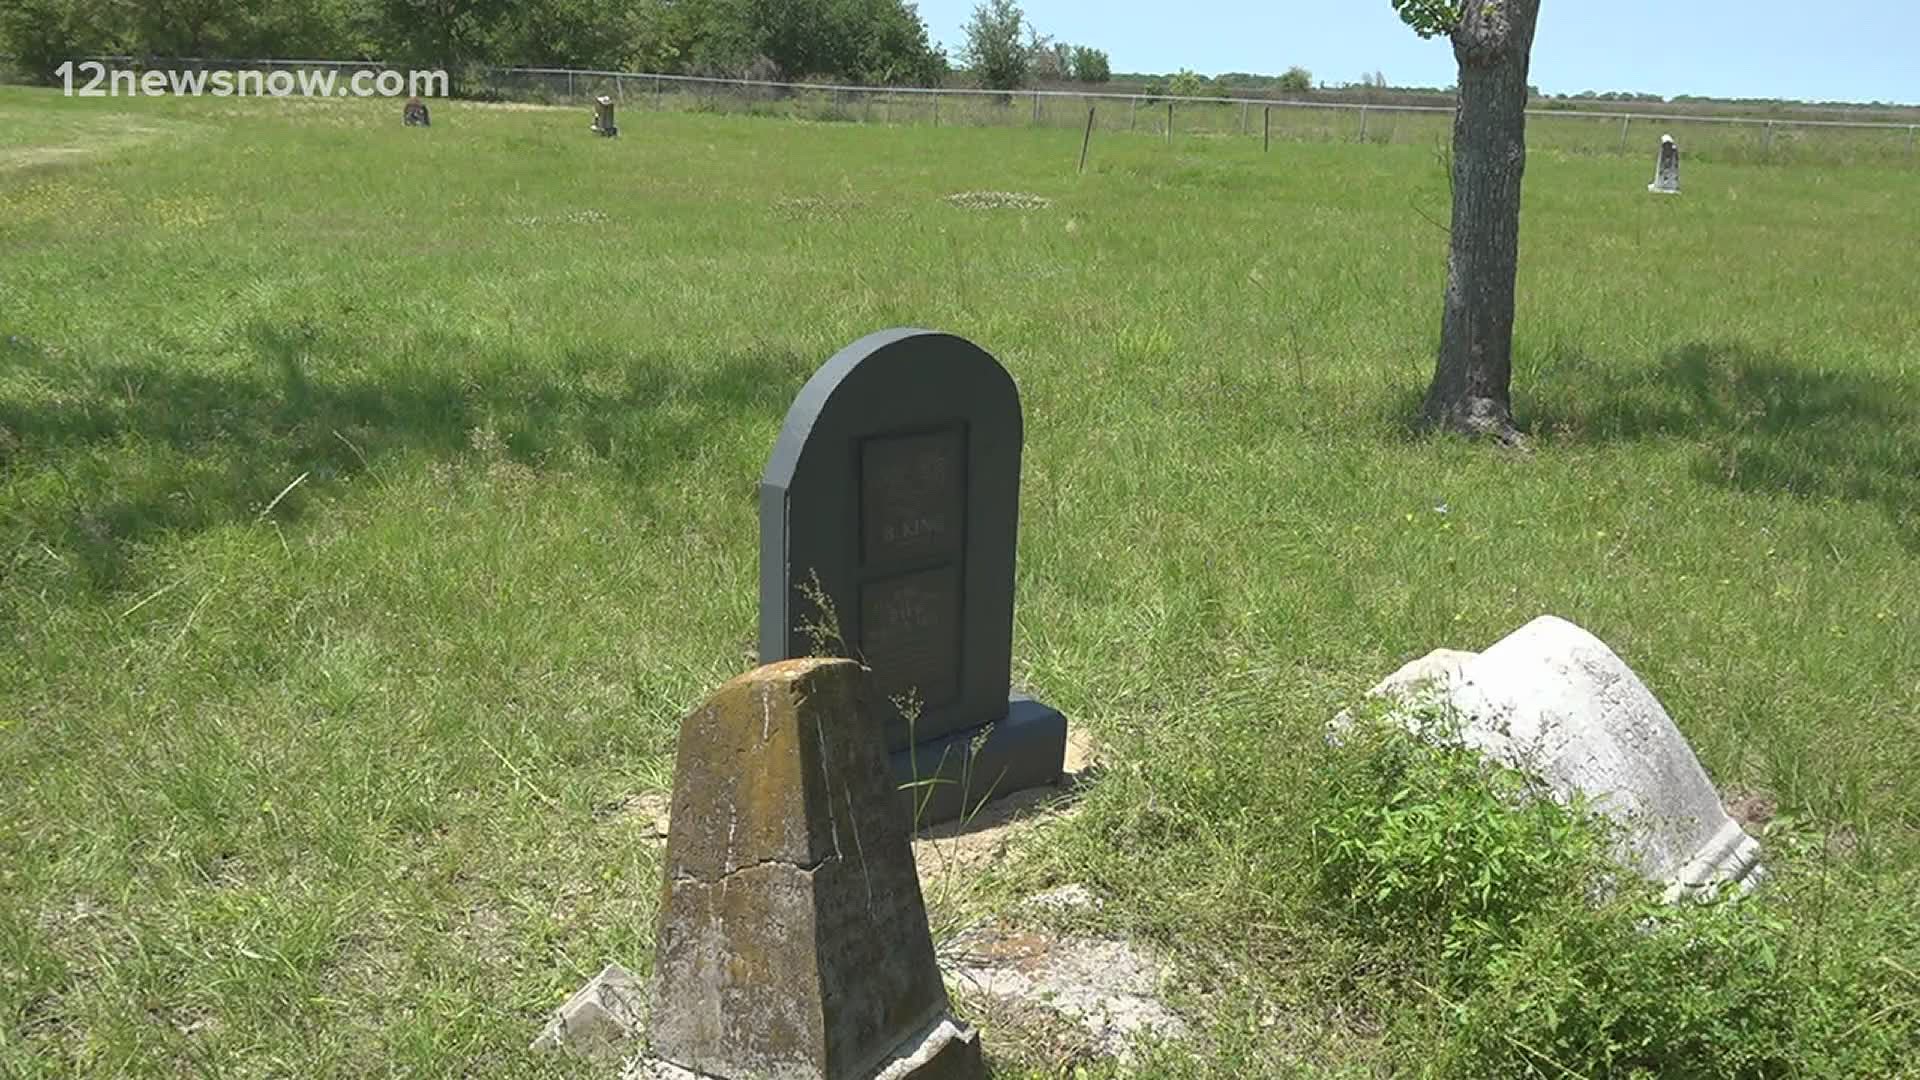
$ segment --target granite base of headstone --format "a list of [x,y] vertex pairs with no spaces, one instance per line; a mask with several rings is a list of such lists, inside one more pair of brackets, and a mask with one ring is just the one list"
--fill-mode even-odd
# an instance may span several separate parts
[[954,1018],[936,959],[907,832],[886,773],[869,672],[850,660],[808,659],[770,664],[729,682],[681,724],[656,952],[649,1054],[629,1071],[629,1077],[818,1080],[980,1080],[985,1076],[977,1034]]
[[1647,186],[1650,192],[1666,194],[1679,194],[1680,154],[1678,146],[1671,135],[1663,135],[1661,142],[1654,180]]
[[908,819],[921,826],[967,815],[986,800],[1060,780],[1066,745],[1066,720],[1057,710],[1010,692],[1016,547],[1023,420],[1018,391],[1010,375],[991,355],[961,337],[901,328],[869,335],[829,359],[794,398],[762,480],[759,655],[763,661],[824,653],[856,657],[872,668],[890,768]]
[[978,811],[984,803],[1013,793],[1061,782],[1068,727],[1061,712],[1028,697],[1016,695],[1009,700],[1005,715],[985,726],[911,744],[889,754],[889,770],[916,827],[962,818]]
[[618,129],[615,120],[615,106],[612,98],[604,95],[596,98],[595,103],[594,119],[591,126],[593,132],[604,137],[614,137],[618,135]]
[[428,127],[431,123],[430,113],[426,104],[420,99],[416,97],[408,100],[403,108],[403,125],[410,127]]

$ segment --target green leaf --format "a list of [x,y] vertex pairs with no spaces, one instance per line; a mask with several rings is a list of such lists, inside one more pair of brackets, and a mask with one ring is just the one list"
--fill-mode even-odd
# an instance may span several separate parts
[[1403,21],[1425,39],[1450,33],[1459,22],[1462,15],[1462,6],[1445,0],[1391,0],[1392,5]]

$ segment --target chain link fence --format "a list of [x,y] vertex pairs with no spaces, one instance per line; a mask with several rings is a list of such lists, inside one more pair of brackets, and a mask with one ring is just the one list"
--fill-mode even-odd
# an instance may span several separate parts
[[[771,116],[811,121],[898,125],[1083,128],[1090,120],[1095,130],[1155,137],[1171,144],[1182,138],[1249,138],[1271,143],[1303,141],[1445,146],[1451,131],[1451,107],[1316,101],[1311,94],[1282,97],[1178,97],[1072,90],[1003,91],[860,86],[572,69],[471,66],[453,73],[455,91],[462,97],[582,106],[601,95],[629,108]],[[1660,135],[1672,134],[1690,160],[1754,163],[1917,163],[1916,124],[1643,112],[1603,112],[1547,106],[1528,110],[1528,146],[1534,150],[1586,155],[1654,156]],[[386,63],[318,60],[95,59],[161,70],[333,70],[348,78],[352,72],[397,70]]]

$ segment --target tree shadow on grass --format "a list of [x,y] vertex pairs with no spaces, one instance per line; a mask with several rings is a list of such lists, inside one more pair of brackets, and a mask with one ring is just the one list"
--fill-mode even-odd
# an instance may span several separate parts
[[[380,476],[382,464],[420,451],[440,461],[473,455],[510,461],[535,473],[593,463],[610,464],[640,500],[654,484],[675,475],[729,424],[776,424],[814,363],[789,351],[744,352],[695,359],[603,347],[535,358],[456,334],[429,331],[405,340],[399,354],[374,358],[377,347],[301,320],[290,324],[256,322],[245,331],[248,358],[197,364],[92,360],[16,338],[0,340],[0,429],[0,485],[12,520],[0,524],[0,548],[39,545],[84,567],[89,586],[102,592],[122,586],[128,560],[144,542],[254,519],[296,477],[307,476],[298,493],[272,508],[277,521],[296,520],[306,497],[332,486]],[[0,550],[0,585],[7,571],[7,554]]]
[[1532,395],[1535,405],[1527,426],[1549,444],[1562,441],[1593,444],[1671,438],[1700,445],[1695,472],[1705,482],[1736,491],[1867,503],[1879,508],[1908,552],[1920,553],[1920,384],[1867,373],[1820,370],[1788,358],[1732,343],[1694,342],[1665,353],[1656,366],[1624,367],[1573,353],[1551,357]]

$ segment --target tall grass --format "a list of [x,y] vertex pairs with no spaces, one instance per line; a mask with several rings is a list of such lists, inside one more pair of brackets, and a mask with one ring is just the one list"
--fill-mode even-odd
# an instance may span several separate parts
[[[755,482],[789,399],[821,359],[870,329],[911,323],[962,333],[998,355],[1020,382],[1027,416],[1015,674],[1105,743],[1115,764],[1076,817],[1028,846],[999,895],[1059,878],[1095,886],[1107,928],[1153,936],[1190,972],[1183,1002],[1209,1034],[1166,1069],[1221,1076],[1281,1060],[1306,1069],[1410,1069],[1460,1034],[1445,1008],[1390,1012],[1388,991],[1337,977],[1363,966],[1367,945],[1316,915],[1311,831],[1324,718],[1397,663],[1437,645],[1479,648],[1545,610],[1575,619],[1617,648],[1664,700],[1716,779],[1834,837],[1833,910],[1877,912],[1916,885],[1914,746],[1920,709],[1920,332],[1911,168],[1690,161],[1679,200],[1645,195],[1650,162],[1538,146],[1528,166],[1515,387],[1536,450],[1521,457],[1405,432],[1431,362],[1445,251],[1445,186],[1428,144],[1365,145],[1098,133],[1088,174],[1076,180],[1077,131],[873,126],[628,110],[619,140],[591,138],[585,112],[439,103],[431,130],[402,129],[397,104],[76,99],[0,89],[0,776],[0,1062],[17,1075],[557,1075],[522,1051],[539,1016],[609,958],[646,970],[659,866],[631,797],[665,787],[679,714],[748,662],[754,622]],[[944,198],[968,189],[1036,192],[1046,210],[966,210]]]

